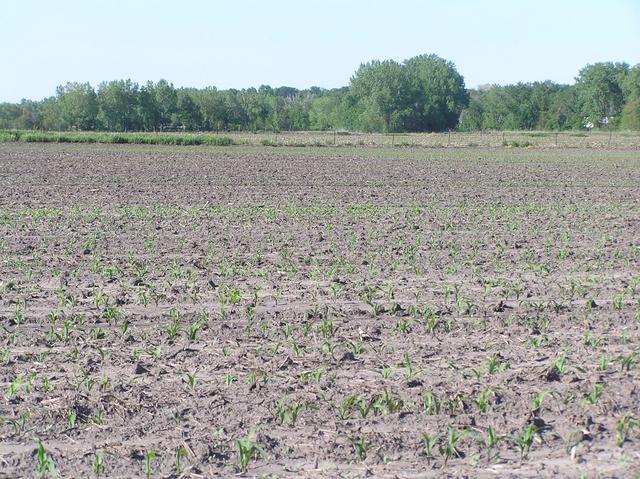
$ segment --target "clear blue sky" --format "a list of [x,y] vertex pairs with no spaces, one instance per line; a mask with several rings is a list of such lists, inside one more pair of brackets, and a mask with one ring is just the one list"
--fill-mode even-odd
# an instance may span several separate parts
[[130,78],[138,83],[165,78],[177,86],[239,88],[261,85],[307,87],[315,85],[328,88],[345,86],[360,63],[373,59],[404,59],[423,53],[433,53],[454,62],[470,88],[489,83],[501,84],[548,79],[571,84],[582,66],[599,61],[625,61],[633,65],[640,62],[640,0],[552,0],[440,1],[396,0],[392,1],[198,0],[151,1],[131,0],[8,0],[2,5],[0,25],[0,101],[18,101],[22,98],[39,99],[55,94],[55,87],[68,81],[88,81],[96,87],[99,81]]

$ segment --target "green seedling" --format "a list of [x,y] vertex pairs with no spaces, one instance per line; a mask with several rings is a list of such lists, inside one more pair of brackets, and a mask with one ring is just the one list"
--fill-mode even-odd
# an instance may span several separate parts
[[453,427],[449,425],[446,442],[440,444],[440,453],[444,456],[445,460],[445,468],[449,460],[453,457],[459,457],[460,453],[458,447],[460,440],[466,435],[466,431],[459,432]]
[[479,409],[482,413],[486,413],[489,409],[491,405],[490,404],[489,399],[493,392],[492,388],[487,388],[482,391],[475,401]]
[[249,463],[252,459],[256,458],[258,454],[265,456],[264,452],[260,446],[255,442],[253,435],[249,435],[248,437],[237,440],[238,452],[238,457],[240,469],[242,472],[246,472]]
[[539,431],[538,427],[530,423],[525,429],[521,435],[513,438],[514,443],[519,447],[520,451],[520,460],[521,462],[526,458],[536,436],[539,435]]
[[441,401],[436,398],[432,391],[426,391],[423,405],[423,409],[426,415],[435,415],[440,413],[441,405]]
[[182,474],[182,460],[187,458],[188,456],[188,452],[185,446],[184,445],[180,445],[176,450],[175,459],[176,468],[176,472],[180,475]]
[[440,436],[436,435],[430,435],[427,433],[422,433],[422,439],[424,447],[424,452],[427,459],[427,462],[429,465],[434,456],[433,455],[434,448],[437,446],[440,441]]
[[95,453],[94,460],[93,469],[95,473],[97,478],[98,478],[105,473],[104,453],[103,451],[99,451]]
[[301,412],[305,409],[305,405],[301,403],[289,403],[288,405],[284,399],[281,399],[276,402],[276,417],[280,424],[284,425],[288,423],[292,426],[294,426]]
[[487,434],[485,440],[484,438],[483,443],[487,450],[487,461],[490,462],[498,456],[493,454],[493,451],[500,441],[505,440],[508,436],[498,435],[493,427],[489,426],[487,430]]
[[192,391],[196,389],[195,388],[197,383],[196,371],[192,372],[194,373],[186,373],[187,378],[187,382],[189,386],[189,387]]
[[542,408],[543,404],[545,398],[548,393],[545,391],[540,391],[534,398],[531,403],[531,411],[534,413],[539,414]]
[[225,383],[227,386],[231,386],[236,380],[237,382],[237,378],[230,373],[227,373],[225,377]]
[[620,356],[619,359],[622,371],[626,371],[629,372],[632,367],[636,365],[638,361],[637,356],[638,358],[638,353],[632,353],[627,356]]
[[153,472],[152,464],[153,462],[157,457],[157,451],[153,450],[148,450],[150,451],[145,451],[144,456],[144,467],[143,469],[145,474],[147,478],[149,478]]
[[53,460],[49,455],[46,450],[41,440],[38,438],[37,458],[38,462],[38,476],[43,477],[47,476],[51,479],[58,477],[58,475],[55,464]]
[[193,323],[187,328],[187,335],[189,339],[189,340],[194,341],[196,340],[196,336],[202,325],[199,321],[197,321]]
[[588,403],[594,405],[598,402],[601,396],[603,389],[603,385],[599,383],[596,383],[592,391],[586,395],[585,396],[585,403]]
[[635,429],[640,427],[640,419],[635,418],[627,414],[620,418],[617,423],[616,428],[616,443],[618,447],[622,447],[627,440],[630,433]]
[[357,460],[361,462],[365,460],[367,456],[368,440],[363,436],[359,438],[355,438],[350,437],[349,439],[351,443],[355,453]]

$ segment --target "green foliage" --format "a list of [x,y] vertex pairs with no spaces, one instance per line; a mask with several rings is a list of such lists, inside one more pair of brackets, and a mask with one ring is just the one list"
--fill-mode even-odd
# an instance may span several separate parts
[[462,112],[460,120],[460,128],[464,130],[499,130],[564,129],[580,126],[580,114],[576,107],[575,89],[566,85],[559,85],[549,81],[530,83],[519,83],[515,85],[500,86],[494,85],[483,87],[471,92],[469,106]]
[[353,100],[353,106],[357,112],[356,127],[365,131],[382,131],[387,132],[410,131],[441,131],[456,127],[461,110],[469,101],[462,76],[458,74],[453,64],[435,55],[422,55],[410,59],[401,64],[391,60],[370,62],[362,64],[351,80],[349,94]]
[[622,111],[621,124],[621,128],[629,130],[640,130],[640,99],[639,99],[628,102],[625,106]]
[[54,143],[104,143],[127,144],[152,144],[175,145],[196,145],[229,146],[238,143],[229,137],[207,134],[132,133],[114,133],[80,132],[73,133],[34,131],[0,131],[0,142],[12,141]]
[[57,98],[61,120],[63,129],[80,130],[90,130],[95,129],[98,112],[98,102],[96,93],[89,83],[67,83],[66,85],[57,87]]
[[[582,128],[587,125],[640,129],[640,64],[631,68],[625,63],[600,63],[585,66],[579,73],[575,85],[560,85],[550,81],[498,86],[482,86],[475,90],[466,90],[464,80],[451,62],[432,54],[417,56],[404,61],[376,60],[360,65],[347,87],[327,90],[316,87],[303,90],[285,86],[276,88],[264,85],[257,88],[218,90],[213,86],[202,89],[176,88],[165,79],[140,85],[128,79],[103,82],[95,89],[88,83],[67,83],[58,87],[54,96],[39,102],[24,100],[18,104],[0,103],[0,129],[76,131],[96,130],[122,132],[131,131],[145,132],[235,130],[253,131],[324,130],[344,129],[374,132],[469,130],[556,130]],[[0,142],[9,140],[3,133]]]
[[624,63],[605,62],[586,66],[580,71],[576,83],[576,89],[583,117],[594,125],[618,124],[624,103],[622,84],[630,67]]

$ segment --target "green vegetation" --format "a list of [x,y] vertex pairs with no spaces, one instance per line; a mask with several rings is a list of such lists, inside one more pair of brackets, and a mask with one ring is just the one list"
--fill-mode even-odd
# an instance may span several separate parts
[[237,141],[229,137],[207,134],[129,133],[85,132],[66,132],[26,131],[15,130],[11,131],[0,131],[0,142],[16,141],[27,142],[58,143],[101,143],[124,144],[150,144],[173,145],[198,145],[227,146],[237,144]]
[[23,100],[20,104],[0,103],[0,128],[57,131],[136,131],[153,132],[180,131],[268,131],[347,130],[369,132],[414,132],[460,130],[558,130],[600,127],[640,129],[640,66],[608,62],[585,66],[579,73],[575,85],[561,85],[550,81],[501,86],[493,85],[467,91],[463,78],[452,63],[433,54],[413,57],[403,62],[374,60],[359,66],[348,86],[330,90],[314,87],[302,90],[286,86],[275,88],[266,85],[240,90],[177,88],[165,80],[140,85],[130,80],[103,82],[95,88],[88,83],[71,82],[58,87],[55,96],[39,101]]

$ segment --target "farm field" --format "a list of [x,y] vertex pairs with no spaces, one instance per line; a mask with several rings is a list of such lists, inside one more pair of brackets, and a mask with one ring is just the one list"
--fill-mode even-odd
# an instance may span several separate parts
[[62,477],[341,477],[635,477],[640,469],[640,160],[637,148],[450,148],[198,146],[3,143],[0,152],[0,477],[35,477],[41,472]]

